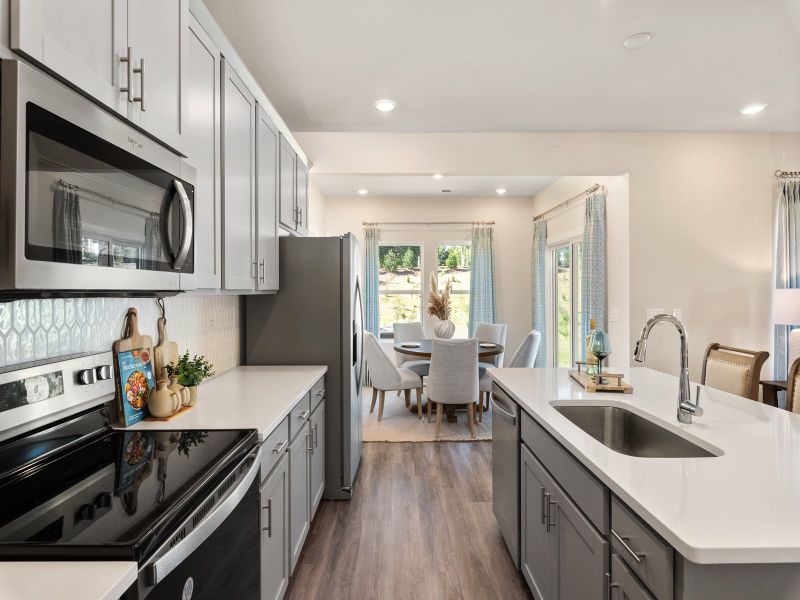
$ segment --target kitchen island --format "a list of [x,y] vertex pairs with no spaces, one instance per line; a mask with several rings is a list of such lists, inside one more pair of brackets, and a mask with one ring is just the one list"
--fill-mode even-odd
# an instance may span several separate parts
[[[526,553],[541,552],[541,544],[531,544],[534,522],[550,511],[548,485],[556,488],[591,526],[598,563],[606,569],[597,580],[609,579],[612,599],[622,580],[635,573],[634,583],[657,598],[800,598],[800,528],[794,516],[800,501],[800,416],[701,385],[700,402],[705,413],[690,424],[681,424],[676,419],[678,378],[645,368],[624,369],[634,394],[588,393],[571,379],[566,369],[489,369],[499,394],[505,394],[520,407],[520,485],[520,567],[532,588],[540,586],[531,570],[526,573]],[[703,456],[675,458],[632,456],[610,449],[567,418],[558,406],[611,405],[624,408],[693,444]],[[544,583],[545,597],[567,597],[557,593],[557,578],[571,575],[565,571]],[[525,484],[539,478],[528,488],[529,496],[541,489],[541,497],[525,498]],[[559,526],[540,519],[548,535]],[[623,523],[629,530],[625,536],[618,535]],[[596,597],[603,598],[608,590],[600,588]],[[558,572],[557,555],[552,570]]]

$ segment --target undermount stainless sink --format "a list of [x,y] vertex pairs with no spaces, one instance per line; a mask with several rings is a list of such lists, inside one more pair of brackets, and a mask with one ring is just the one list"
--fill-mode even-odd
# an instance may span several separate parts
[[583,431],[610,449],[623,454],[637,457],[660,458],[713,457],[717,455],[637,414],[621,407],[606,405],[552,405],[555,409]]

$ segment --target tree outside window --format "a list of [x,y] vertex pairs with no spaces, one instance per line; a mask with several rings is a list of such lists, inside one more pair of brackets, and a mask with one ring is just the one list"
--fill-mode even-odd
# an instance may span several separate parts
[[440,242],[437,246],[437,286],[441,291],[448,280],[452,282],[450,318],[456,326],[455,337],[464,338],[468,337],[470,279],[471,269],[471,245],[465,242],[455,243],[446,243]]
[[421,246],[412,244],[381,244],[379,248],[379,316],[380,338],[393,338],[393,324],[399,322],[422,322],[422,271]]

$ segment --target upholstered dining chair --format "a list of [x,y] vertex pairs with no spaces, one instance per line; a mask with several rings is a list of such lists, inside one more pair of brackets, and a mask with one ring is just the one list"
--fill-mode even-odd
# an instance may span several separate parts
[[459,339],[457,340],[433,340],[432,345],[430,372],[428,378],[428,418],[430,423],[431,404],[436,402],[436,424],[435,435],[438,439],[441,426],[443,404],[467,404],[468,420],[471,435],[475,439],[475,405],[477,401],[479,388],[478,379],[478,339]]
[[[422,323],[418,322],[410,323],[393,323],[394,343],[400,343],[426,339],[426,337]],[[430,360],[419,360],[401,353],[395,352],[396,365],[413,371],[421,377],[427,376],[430,368]]]
[[[474,336],[480,342],[496,343],[505,346],[506,342],[507,326],[503,324],[477,323]],[[485,372],[487,368],[503,366],[504,353],[479,362],[479,377],[482,378],[486,376]],[[488,395],[483,410],[489,410]]]
[[800,413],[800,357],[794,360],[790,365],[787,378],[786,401],[785,407],[787,411]]
[[[541,332],[532,329],[525,337],[514,353],[509,362],[504,365],[508,368],[533,368],[535,360],[539,347],[541,339]],[[489,405],[489,400],[492,390],[492,378],[484,371],[479,380],[481,399],[479,403],[479,421],[483,422],[484,401]]]
[[716,343],[711,343],[706,351],[701,378],[701,384],[757,401],[759,397],[759,387],[761,370],[764,363],[769,358],[769,351],[754,351],[726,346]]
[[370,413],[374,411],[376,400],[379,396],[378,421],[382,420],[385,398],[385,391],[390,390],[402,390],[405,394],[405,405],[410,407],[410,393],[412,389],[416,389],[417,410],[419,418],[422,419],[422,382],[420,376],[408,369],[395,366],[387,354],[383,351],[377,338],[370,332],[364,332],[364,355],[373,389]]

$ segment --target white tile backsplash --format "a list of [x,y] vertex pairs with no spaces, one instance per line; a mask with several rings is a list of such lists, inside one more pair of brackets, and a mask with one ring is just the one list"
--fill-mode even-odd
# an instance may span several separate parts
[[[25,363],[75,354],[110,350],[112,342],[121,337],[124,316],[131,305],[138,309],[140,333],[153,336],[153,343],[157,343],[157,320],[161,313],[153,298],[59,298],[22,300],[0,304],[0,367],[6,368]],[[238,296],[220,296],[182,295],[165,299],[168,337],[177,343],[181,353],[188,349],[191,354],[203,354],[215,367],[217,374],[238,366],[240,359],[240,312]]]

